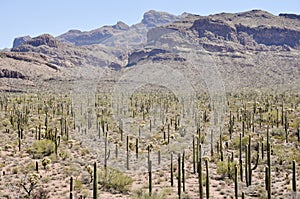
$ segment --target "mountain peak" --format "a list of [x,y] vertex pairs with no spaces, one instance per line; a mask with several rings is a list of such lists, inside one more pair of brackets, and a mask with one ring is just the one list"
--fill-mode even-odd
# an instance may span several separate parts
[[150,10],[146,12],[145,12],[143,16],[142,23],[148,27],[154,27],[165,24],[171,23],[175,21],[180,19],[181,18],[175,15],[170,14],[166,12],[159,12],[154,10]]
[[15,48],[30,40],[31,38],[28,34],[27,36],[23,36],[15,38],[13,42],[13,48]]
[[120,30],[128,30],[129,28],[129,26],[125,23],[121,21],[118,21],[117,24],[113,25],[112,28]]
[[[59,44],[59,42],[56,38],[49,34],[43,34],[36,37],[32,38],[28,37],[20,37],[19,39],[21,43],[18,43],[18,42],[18,38],[15,39],[14,44],[12,51],[28,51],[29,48],[34,47],[38,47],[43,45],[54,48],[58,48]],[[16,43],[17,43],[19,44],[17,46]],[[27,47],[30,46],[32,47]]]

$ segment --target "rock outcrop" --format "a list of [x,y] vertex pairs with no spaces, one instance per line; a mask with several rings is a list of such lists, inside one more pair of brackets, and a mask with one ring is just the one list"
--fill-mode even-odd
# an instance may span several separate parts
[[23,79],[27,79],[27,77],[21,73],[17,71],[14,71],[6,69],[0,69],[0,78],[10,78]]
[[158,27],[158,26],[172,23],[180,19],[180,17],[178,16],[173,15],[166,12],[159,12],[152,10],[149,11],[145,13],[144,14],[143,18],[141,22],[149,28]]
[[103,44],[111,46],[115,46],[115,45],[120,43],[119,41],[115,42],[110,40],[120,40],[122,36],[126,37],[125,40],[130,37],[128,46],[131,44],[136,45],[136,43],[140,43],[140,41],[135,41],[140,39],[141,35],[146,37],[146,32],[151,28],[172,23],[175,21],[180,19],[181,17],[177,16],[164,12],[159,12],[151,10],[144,14],[144,16],[141,22],[137,24],[130,26],[120,21],[116,24],[111,26],[104,26],[100,28],[94,30],[83,32],[76,30],[72,30],[57,37],[61,41],[71,43],[77,46],[89,45],[98,44]]
[[300,15],[296,14],[281,13],[280,12],[279,16],[292,19],[296,19],[300,20]]
[[26,45],[26,44],[29,45],[36,47],[44,45],[55,48],[58,48],[59,43],[57,39],[56,39],[52,36],[49,34],[45,34],[41,35],[37,37],[31,39],[23,43]]
[[12,48],[12,51],[19,52],[26,52],[26,49],[30,48],[27,46],[33,47],[46,46],[52,48],[58,48],[59,46],[59,42],[56,38],[49,34],[44,34],[33,38],[31,38],[25,41],[20,45],[17,45],[17,47]]
[[13,46],[13,48],[15,48],[23,44],[31,39],[31,37],[29,36],[21,36],[23,37],[18,37],[14,39]]
[[[190,29],[195,31],[198,33],[198,37],[206,37],[211,40],[214,39],[231,41],[240,43],[244,45],[250,44],[253,45],[254,43],[269,46],[275,45],[276,46],[282,46],[286,45],[295,48],[300,48],[300,21],[296,20],[292,20],[289,18],[282,18],[278,17],[266,12],[258,10],[254,10],[249,12],[234,14],[225,14],[214,15],[206,17],[200,17],[200,19],[195,20],[192,27]],[[252,38],[250,42],[246,41]],[[213,36],[208,36],[210,34]]]
[[59,69],[57,68],[63,67],[67,68],[86,65],[93,66],[103,67],[109,65],[113,61],[117,63],[118,61],[114,54],[108,49],[104,46],[100,47],[94,46],[80,47],[65,43],[62,43],[57,39],[50,35],[46,34],[31,39],[25,42],[21,45],[15,48],[11,48],[11,52],[22,53],[24,54],[6,54],[10,57],[16,59],[20,59],[24,61],[31,61],[35,62],[36,58],[32,55],[36,54],[34,53],[42,55],[45,59],[43,63],[47,65],[52,68]]
[[101,44],[102,42],[116,34],[119,34],[128,30],[130,26],[120,21],[115,24],[116,25],[110,26],[104,26],[100,28],[91,31],[83,32],[79,31],[81,30],[71,30],[57,37],[58,40],[65,42],[71,43],[77,46],[91,45],[96,44]]

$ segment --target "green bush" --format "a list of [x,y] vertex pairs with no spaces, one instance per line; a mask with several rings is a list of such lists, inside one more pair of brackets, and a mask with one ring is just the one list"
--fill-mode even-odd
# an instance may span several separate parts
[[[240,146],[240,137],[238,136],[233,137],[235,138],[232,138],[231,144],[232,142],[233,149],[238,150]],[[244,148],[249,142],[249,136],[245,136],[243,137],[242,138],[242,147],[244,150]]]
[[47,156],[51,155],[54,151],[54,143],[50,140],[37,140],[31,145],[33,146],[29,148],[28,151],[29,154],[33,155],[33,158],[39,159],[44,157]]
[[132,185],[133,181],[133,179],[129,176],[128,176],[117,170],[112,168],[105,168],[107,169],[103,169],[98,173],[98,177],[100,185],[102,185],[102,187],[110,191],[114,190],[115,191],[122,193],[125,193],[129,191]]
[[[221,161],[217,163],[217,173],[223,178],[228,177],[230,175],[233,180],[234,175],[234,171],[236,163],[234,162],[229,162],[229,163],[226,161]],[[229,167],[229,171],[228,169]]]
[[[151,197],[148,192],[142,190],[138,190],[133,196],[132,199],[164,199],[168,197],[168,194],[172,191],[170,190],[163,190],[157,193],[157,192],[152,193]],[[186,198],[185,196],[184,198]]]

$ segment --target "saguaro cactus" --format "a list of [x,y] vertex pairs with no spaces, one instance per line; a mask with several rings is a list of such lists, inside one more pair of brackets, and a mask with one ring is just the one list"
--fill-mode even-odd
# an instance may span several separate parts
[[104,167],[106,170],[107,166],[107,162],[110,156],[110,150],[106,149],[108,148],[108,136],[106,132],[104,143],[105,141],[105,145],[104,158]]
[[93,199],[97,199],[98,197],[98,185],[97,170],[97,164],[98,163],[94,162],[94,170],[93,185]]
[[206,198],[209,199],[210,190],[209,187],[209,173],[208,162],[208,158],[205,159],[206,173]]
[[138,154],[139,144],[139,140],[137,137],[136,140],[135,148],[136,154],[136,159],[138,159]]
[[183,152],[182,159],[182,182],[183,192],[185,192],[185,152]]
[[193,134],[193,139],[192,143],[193,153],[192,160],[193,158],[193,172],[195,175],[196,171],[196,166],[195,157],[196,159],[195,152],[195,137]]
[[238,169],[236,164],[235,167],[235,174],[234,178],[235,186],[235,199],[238,199],[238,176],[237,178],[238,174]]
[[271,180],[270,173],[270,169],[267,165],[265,168],[265,180],[266,188],[268,196],[268,199],[271,199]]
[[181,198],[181,155],[179,152],[178,157],[178,195],[179,199]]
[[242,182],[243,180],[243,171],[242,156],[242,133],[240,133],[240,141],[239,156],[239,162],[240,174],[240,178]]
[[292,189],[295,194],[297,192],[296,187],[296,162],[294,159],[292,165],[293,163],[293,174],[292,185]]
[[148,163],[148,167],[149,181],[149,194],[151,197],[152,193],[152,162],[150,159]]
[[252,181],[252,175],[251,160],[251,137],[249,134],[249,138],[248,151],[248,184],[251,185]]
[[270,199],[271,197],[271,179],[272,181],[271,176],[271,148],[269,134],[269,125],[267,128],[267,157],[268,173],[268,198]]
[[170,173],[171,177],[170,175],[171,179],[171,186],[174,186],[173,175],[173,154],[171,151],[171,163],[170,167],[171,175]]
[[129,169],[129,136],[127,136],[126,139],[126,152],[127,156],[126,161],[126,167],[128,171]]
[[73,199],[73,177],[71,177],[70,180],[70,199]]
[[199,150],[199,155],[200,155],[198,163],[198,175],[199,191],[200,199],[203,199],[203,181],[202,177],[203,179],[202,172],[202,146],[200,143]]
[[220,150],[220,158],[222,162],[224,160],[223,153],[223,149],[222,136],[222,132],[220,129],[220,142],[219,140],[220,144],[220,148],[219,146]]
[[248,153],[248,145],[246,145],[245,150],[245,177],[246,185],[249,186],[249,179],[248,164],[248,156],[249,158]]

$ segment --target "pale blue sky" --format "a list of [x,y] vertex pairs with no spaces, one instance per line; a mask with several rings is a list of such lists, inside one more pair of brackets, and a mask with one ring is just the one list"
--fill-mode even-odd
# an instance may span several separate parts
[[130,25],[141,21],[144,12],[152,9],[160,11],[164,11],[178,15],[184,12],[192,13],[201,15],[205,15],[222,12],[240,12],[255,9],[262,9],[277,15],[284,12],[300,14],[300,0],[204,0],[113,0],[108,0],[104,1],[100,0],[53,0],[49,1],[33,0],[3,0],[0,5],[1,28],[0,29],[0,49],[12,46],[13,38],[20,36],[29,35],[33,37],[44,33],[48,33],[57,36],[71,29],[90,30],[106,25],[114,24],[120,20]]

